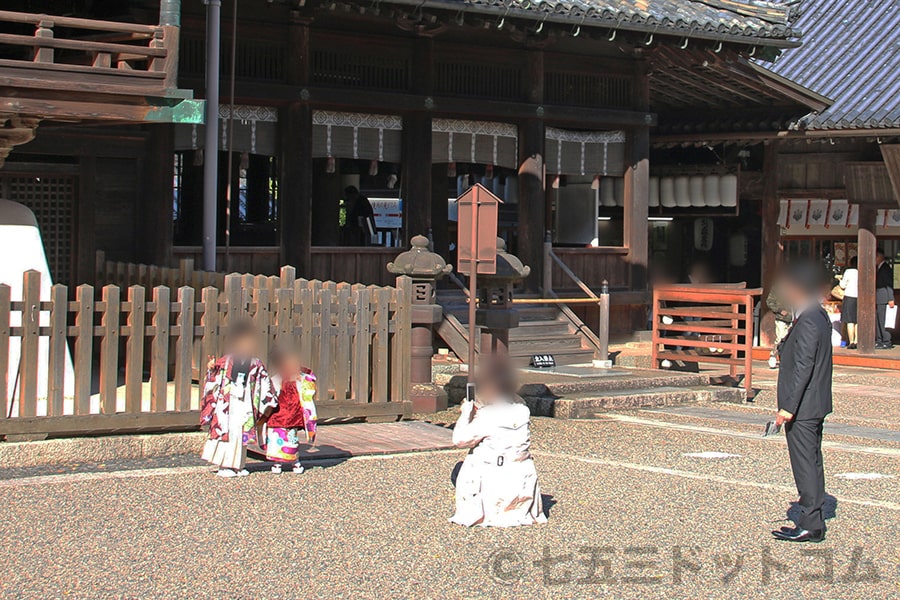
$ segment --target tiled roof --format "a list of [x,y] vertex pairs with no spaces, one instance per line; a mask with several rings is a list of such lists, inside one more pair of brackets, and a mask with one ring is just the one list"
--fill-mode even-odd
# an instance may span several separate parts
[[519,18],[548,21],[687,37],[753,43],[761,45],[793,45],[800,32],[792,26],[799,13],[798,8],[802,0],[387,0],[392,2],[471,13],[487,13]]
[[807,116],[800,125],[811,130],[900,128],[900,17],[900,0],[807,0],[797,24],[804,32],[802,47],[785,51],[774,64],[766,65],[774,72],[833,100],[833,104],[822,112]]

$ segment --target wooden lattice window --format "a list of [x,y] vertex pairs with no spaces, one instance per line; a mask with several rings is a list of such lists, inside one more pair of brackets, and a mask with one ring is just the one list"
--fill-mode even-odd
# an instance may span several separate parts
[[407,91],[410,86],[410,62],[407,57],[357,53],[330,49],[320,49],[312,51],[312,83],[328,86],[371,89],[390,91]]
[[523,87],[521,70],[516,65],[503,65],[483,63],[468,61],[441,61],[436,66],[435,91],[439,94],[508,100],[517,100],[521,98]]
[[545,75],[545,101],[550,104],[591,107],[614,108],[629,108],[633,101],[633,91],[631,78],[627,76],[586,74],[582,73],[550,72]]
[[77,177],[63,174],[34,175],[12,175],[0,176],[0,197],[23,204],[33,212],[37,220],[42,238],[48,263],[54,283],[71,284],[74,237],[73,233],[74,227],[75,196],[77,188]]

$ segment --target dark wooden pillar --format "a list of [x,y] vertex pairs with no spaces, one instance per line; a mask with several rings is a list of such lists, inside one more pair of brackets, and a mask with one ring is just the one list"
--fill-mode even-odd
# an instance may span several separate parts
[[[629,153],[624,184],[624,242],[628,250],[627,258],[631,272],[631,288],[635,290],[645,290],[647,285],[647,278],[649,246],[648,240],[649,232],[648,220],[649,210],[649,157],[650,139],[649,124],[633,128],[630,134],[631,138],[627,146]],[[649,81],[646,61],[641,61],[636,64],[635,79],[635,106],[638,110],[649,111]]]
[[[519,159],[518,180],[518,221],[519,219],[517,254],[524,264],[531,267],[531,273],[523,282],[523,286],[529,291],[539,291],[543,286],[542,278],[543,274],[543,245],[546,227],[545,158],[545,127],[543,121],[537,113],[534,118],[527,119],[519,125],[518,138]],[[525,81],[524,95],[529,103],[542,105],[544,100],[544,53],[539,50],[529,51]]]
[[858,247],[859,294],[858,299],[858,349],[860,353],[867,354],[873,353],[875,349],[876,305],[875,290],[877,241],[876,234],[877,209],[873,207],[862,205],[859,212]]
[[[282,264],[295,266],[300,277],[311,275],[312,213],[313,182],[312,175],[312,109],[307,103],[295,102],[281,109],[279,116],[281,127],[280,161],[281,177],[279,216],[280,250]],[[297,86],[308,85],[310,72],[309,23],[292,10],[289,23],[289,54],[287,78],[290,83]]]
[[404,245],[408,245],[414,235],[427,235],[429,229],[434,229],[432,221],[433,215],[432,206],[435,201],[432,195],[432,126],[430,113],[424,110],[424,99],[432,94],[434,77],[433,66],[433,39],[421,36],[414,41],[413,65],[413,92],[423,97],[423,110],[414,112],[404,116],[403,129],[403,160],[401,178],[401,185],[403,205]]
[[447,163],[437,163],[432,165],[432,178],[431,185],[432,189],[431,228],[434,247],[433,251],[441,256],[446,260],[449,255],[449,237],[448,200],[450,196],[448,184]]
[[95,284],[97,243],[96,236],[96,224],[95,220],[97,188],[97,161],[95,155],[84,155],[80,157],[79,182],[79,192],[77,200],[76,232],[75,243],[76,247],[75,276],[69,284],[73,286],[84,283]]
[[767,142],[764,148],[763,169],[763,187],[761,219],[762,223],[761,242],[761,280],[763,291],[760,308],[760,337],[759,346],[770,347],[774,345],[774,320],[765,302],[767,296],[773,284],[781,263],[781,230],[778,220],[780,209],[780,202],[778,196],[778,142]]
[[281,145],[281,177],[279,221],[281,252],[281,263],[296,267],[298,276],[305,277],[311,275],[312,211],[312,197],[313,193],[312,178],[312,108],[306,103],[294,103],[281,110],[279,121],[284,124],[282,130],[284,134]]
[[529,291],[539,291],[542,287],[543,242],[545,235],[545,206],[546,196],[544,186],[544,154],[545,130],[543,121],[539,119],[530,119],[519,125],[518,214],[519,223],[517,254],[524,264],[531,267],[531,273],[523,282],[523,286]]
[[432,219],[432,171],[431,154],[432,150],[431,135],[431,115],[423,111],[405,115],[403,121],[403,161],[401,177],[402,203],[404,227],[404,246],[408,245],[410,239],[416,235],[427,235]]
[[141,212],[142,223],[137,229],[140,240],[138,246],[138,260],[144,263],[171,267],[174,229],[173,216],[173,193],[172,180],[174,169],[174,126],[170,124],[149,125],[148,132],[147,158],[142,161],[143,170],[142,203],[144,208]]

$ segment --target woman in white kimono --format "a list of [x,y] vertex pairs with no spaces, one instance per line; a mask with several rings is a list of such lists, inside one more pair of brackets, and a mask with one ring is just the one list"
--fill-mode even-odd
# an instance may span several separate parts
[[449,521],[466,526],[478,525],[506,527],[546,522],[535,466],[530,453],[529,410],[524,404],[514,403],[514,382],[506,369],[488,368],[488,373],[479,383],[475,401],[463,401],[461,413],[453,432],[453,442],[458,447],[471,449],[463,463],[456,480],[456,512]]

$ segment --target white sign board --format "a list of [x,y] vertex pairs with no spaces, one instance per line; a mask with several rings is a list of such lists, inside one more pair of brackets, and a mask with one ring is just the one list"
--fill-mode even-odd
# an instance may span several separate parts
[[398,229],[402,227],[402,200],[398,198],[370,198],[369,200],[374,212],[375,223],[377,229]]

